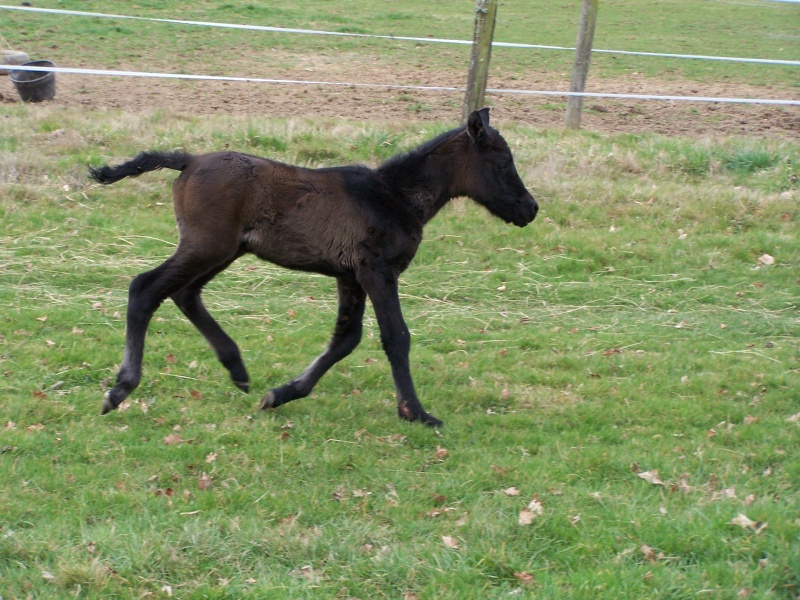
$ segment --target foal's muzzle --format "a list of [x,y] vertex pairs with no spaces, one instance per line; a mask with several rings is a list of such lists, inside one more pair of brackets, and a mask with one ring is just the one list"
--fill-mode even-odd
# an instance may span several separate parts
[[532,222],[535,218],[539,209],[538,204],[530,194],[528,194],[519,200],[514,212],[514,215],[512,219],[513,224],[523,227]]

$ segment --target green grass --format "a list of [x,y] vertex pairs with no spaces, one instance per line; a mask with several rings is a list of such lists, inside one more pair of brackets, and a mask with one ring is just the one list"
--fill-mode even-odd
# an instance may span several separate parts
[[[794,598],[800,591],[798,423],[786,420],[800,411],[798,172],[800,148],[796,143],[735,138],[702,141],[643,135],[569,134],[504,125],[522,176],[542,204],[540,218],[527,229],[507,227],[468,201],[457,200],[431,223],[419,253],[402,280],[403,306],[413,335],[412,360],[421,401],[447,425],[439,432],[401,422],[395,416],[392,381],[370,309],[363,345],[324,378],[311,397],[266,414],[256,411],[260,394],[298,374],[325,345],[335,317],[335,287],[330,279],[289,272],[245,257],[214,282],[204,295],[211,310],[241,347],[254,382],[251,396],[236,391],[204,341],[170,303],[159,310],[149,332],[144,381],[124,410],[100,418],[101,392],[112,381],[122,351],[127,284],[133,275],[159,264],[175,245],[168,185],[175,174],[159,173],[101,188],[86,179],[86,165],[124,159],[145,148],[182,146],[197,152],[229,147],[311,165],[376,161],[426,140],[445,128],[413,122],[388,125],[343,121],[75,112],[52,106],[12,106],[0,111],[0,597],[427,598]],[[519,525],[519,515],[536,496],[544,508],[531,525]],[[758,532],[730,523],[740,512],[768,527]],[[656,470],[665,485],[651,485],[637,474]]]
[[[127,285],[133,276],[164,261],[176,242],[168,189],[174,173],[156,173],[101,189],[87,180],[87,166],[128,158],[143,149],[184,147],[194,153],[229,148],[311,166],[377,162],[432,137],[452,125],[415,122],[427,106],[407,96],[409,122],[399,123],[177,115],[157,109],[141,114],[72,111],[53,106],[2,105],[0,124],[0,598],[497,598],[796,598],[800,592],[800,447],[795,416],[800,411],[799,144],[786,140],[668,138],[650,135],[570,134],[502,124],[522,176],[542,205],[541,217],[525,230],[505,226],[468,201],[457,200],[431,223],[416,259],[402,280],[403,307],[413,335],[412,362],[418,392],[427,409],[447,423],[440,433],[401,422],[395,416],[392,380],[370,309],[362,346],[323,379],[311,397],[266,414],[256,410],[261,393],[297,375],[326,344],[336,315],[334,282],[243,258],[208,288],[205,302],[240,346],[254,382],[250,396],[238,393],[204,341],[171,303],[160,308],[149,332],[143,383],[122,411],[100,418],[100,401],[122,356]],[[435,71],[465,71],[467,48],[214,30],[140,22],[46,16],[4,11],[2,32],[11,44],[64,65],[265,76],[312,54],[340,55]],[[775,2],[640,2],[601,2],[596,48],[800,59],[795,6]],[[456,3],[256,3],[63,1],[36,6],[188,19],[417,36],[471,38],[473,6]],[[596,55],[591,76],[744,82],[796,90],[794,70],[786,68]],[[496,40],[573,46],[579,2],[525,4],[514,0],[501,4]],[[570,53],[496,49],[492,61],[494,76],[567,77]],[[544,508],[531,525],[519,525],[519,516],[535,496]],[[746,529],[730,523],[740,513],[768,527]],[[652,485],[637,475],[655,470],[664,485]],[[157,51],[165,38],[181,52],[175,55]]]
[[[389,68],[400,65],[431,77],[443,71],[466,72],[470,47],[395,41],[217,29],[148,22],[2,11],[4,36],[15,46],[63,65],[225,75],[269,77],[305,56],[325,54],[355,60],[368,56]],[[795,4],[754,0],[750,2],[688,2],[684,0],[637,0],[601,3],[594,46],[599,49],[792,60],[800,60],[800,39],[796,26],[800,11]],[[277,5],[237,2],[223,4],[202,0],[193,3],[159,2],[115,3],[107,1],[41,0],[39,7],[161,18],[417,37],[472,39],[475,5],[453,0],[434,2],[407,0],[402,6],[361,0],[335,3],[325,0],[315,0]],[[604,54],[594,54],[591,79],[655,77],[670,80],[741,82],[784,89],[797,89],[796,67]],[[496,41],[574,47],[581,3],[569,1],[531,3],[523,0],[506,0],[499,8],[495,37]],[[497,48],[493,50],[491,77],[515,78],[521,74],[566,80],[572,67],[573,53],[564,51]],[[166,38],[179,52],[158,52]],[[412,112],[424,110],[425,106],[410,106]]]

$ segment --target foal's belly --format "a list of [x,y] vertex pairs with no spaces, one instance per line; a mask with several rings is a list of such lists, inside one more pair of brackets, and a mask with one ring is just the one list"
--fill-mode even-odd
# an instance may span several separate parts
[[252,230],[244,233],[242,243],[244,250],[255,255],[261,259],[289,269],[307,271],[335,277],[351,272],[353,268],[352,251],[336,250],[336,244],[320,236],[312,236],[302,232],[286,232],[270,230]]

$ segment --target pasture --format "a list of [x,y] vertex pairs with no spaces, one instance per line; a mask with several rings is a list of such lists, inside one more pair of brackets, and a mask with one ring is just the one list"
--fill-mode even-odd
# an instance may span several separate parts
[[[129,158],[142,149],[239,150],[309,167],[379,162],[453,127],[457,118],[430,118],[435,111],[405,111],[405,119],[247,114],[245,110],[190,112],[176,103],[137,110],[78,104],[78,84],[66,82],[63,104],[0,104],[0,598],[12,598],[593,598],[795,598],[800,592],[800,318],[800,144],[790,135],[660,135],[644,131],[567,133],[504,115],[499,101],[491,116],[513,150],[520,175],[542,206],[538,219],[526,228],[507,226],[467,199],[454,200],[429,224],[418,254],[401,279],[401,301],[412,336],[411,363],[420,400],[447,425],[439,431],[397,420],[391,375],[369,304],[361,346],[323,378],[311,396],[266,412],[257,410],[262,394],[297,375],[326,345],[337,313],[335,280],[288,271],[244,256],[203,293],[207,307],[239,345],[252,378],[249,396],[236,389],[204,340],[171,302],[158,309],[148,335],[142,384],[116,412],[100,417],[101,400],[122,360],[127,288],[133,276],[164,261],[176,244],[168,171],[103,187],[88,180],[88,167]],[[235,1],[219,14],[200,1],[195,16],[235,22],[256,9]],[[329,25],[320,16],[327,3],[313,3],[313,23],[285,8],[288,26]],[[52,31],[66,64],[78,23]],[[709,74],[677,67],[680,85],[703,85]],[[446,19],[430,18],[432,34],[453,35]],[[771,83],[776,93],[791,93],[794,84],[781,76]],[[398,57],[386,58],[371,41],[367,51],[385,66]],[[747,6],[723,4],[733,19]],[[90,2],[82,8],[109,10],[109,2]],[[159,12],[164,3],[139,2],[138,6]],[[159,36],[146,28],[142,48]],[[796,119],[796,109],[773,113]],[[29,27],[28,40],[44,34]]]

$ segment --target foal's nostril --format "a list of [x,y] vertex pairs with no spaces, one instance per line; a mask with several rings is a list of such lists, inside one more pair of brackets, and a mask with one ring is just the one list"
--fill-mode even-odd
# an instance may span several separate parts
[[534,197],[529,195],[525,202],[528,214],[530,215],[529,222],[534,220],[539,210],[539,206]]

